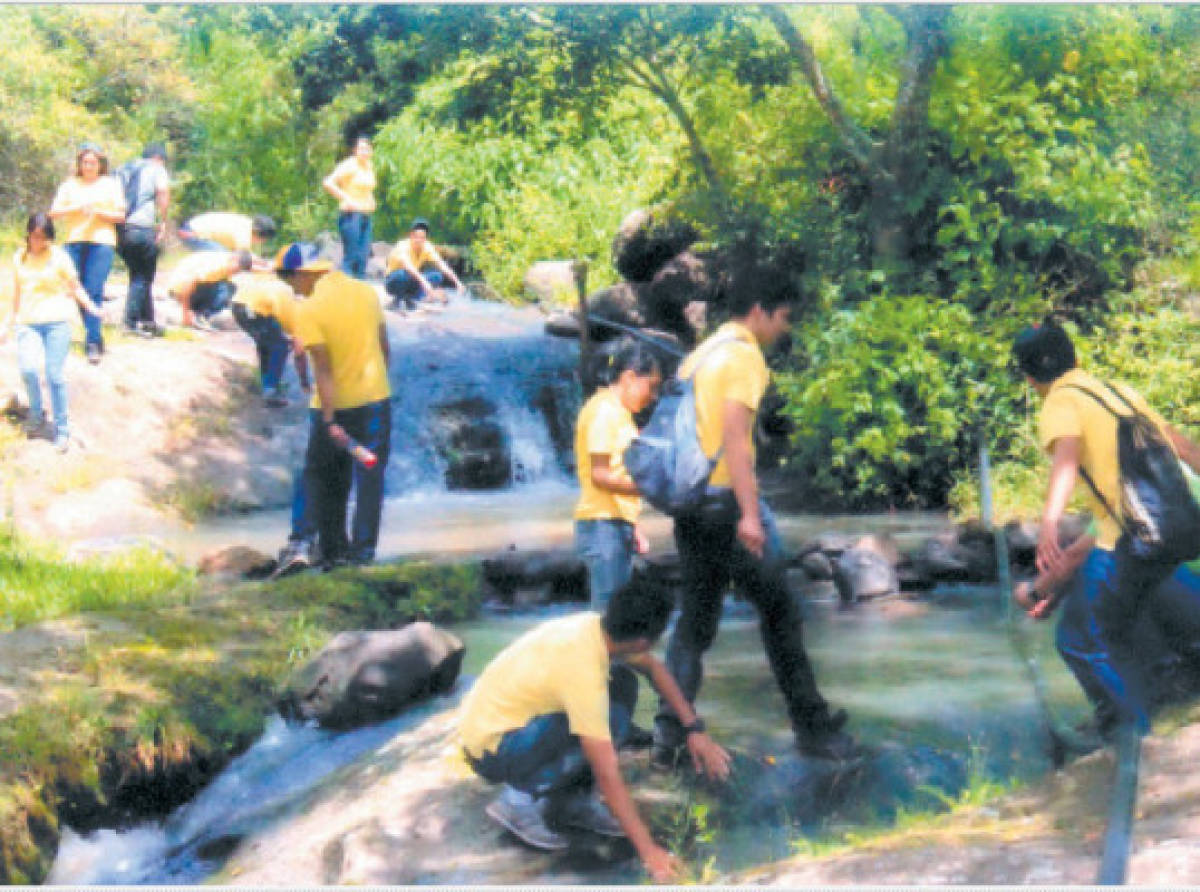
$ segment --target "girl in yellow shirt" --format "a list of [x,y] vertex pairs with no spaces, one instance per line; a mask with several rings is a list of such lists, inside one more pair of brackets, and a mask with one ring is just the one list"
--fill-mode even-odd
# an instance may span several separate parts
[[108,159],[100,147],[92,143],[83,143],[76,157],[75,174],[59,187],[49,213],[50,219],[58,221],[64,232],[64,247],[74,264],[80,281],[90,300],[88,304],[98,309],[93,312],[79,305],[86,333],[85,348],[89,363],[98,364],[104,349],[100,311],[104,297],[104,287],[112,265],[117,242],[116,225],[124,221],[126,208],[123,192],[117,180],[108,174]]
[[70,322],[76,304],[85,312],[98,313],[79,281],[74,265],[66,252],[54,245],[55,227],[47,214],[39,213],[28,217],[26,243],[13,258],[13,310],[6,334],[16,333],[19,369],[27,389],[30,408],[26,432],[31,436],[47,435],[38,368],[39,363],[44,364],[54,417],[54,443],[59,452],[65,452],[69,446],[67,391],[64,373],[65,360],[70,346]]
[[360,279],[364,278],[372,237],[372,215],[376,208],[374,194],[376,179],[372,163],[372,147],[368,138],[360,136],[355,143],[353,154],[339,163],[321,184],[339,203],[338,227],[343,243],[343,272]]
[[655,397],[662,378],[659,364],[653,353],[643,344],[628,341],[610,358],[609,385],[599,388],[583,407],[576,426],[575,453],[581,493],[574,515],[576,550],[587,567],[592,609],[602,612],[612,594],[631,578],[633,554],[647,551],[648,543],[635,526],[641,510],[641,498],[623,463],[623,452],[638,432],[632,415],[645,409]]

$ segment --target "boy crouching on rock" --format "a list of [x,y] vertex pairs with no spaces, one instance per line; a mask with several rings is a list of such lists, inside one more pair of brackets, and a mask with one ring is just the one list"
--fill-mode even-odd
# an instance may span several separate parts
[[[464,701],[460,729],[465,755],[476,773],[488,781],[505,785],[499,797],[486,808],[487,815],[530,845],[550,852],[567,848],[567,840],[545,823],[548,816],[562,824],[607,835],[628,837],[652,878],[663,883],[676,877],[680,866],[675,857],[654,842],[634,803],[619,769],[617,752],[630,726],[637,698],[637,680],[631,669],[644,674],[675,712],[687,732],[687,746],[696,769],[715,780],[729,775],[730,755],[710,738],[668,671],[650,652],[667,625],[673,604],[668,594],[636,577],[613,595],[603,616],[589,611],[543,622],[508,646],[485,669]],[[600,796],[590,791],[593,779]]]

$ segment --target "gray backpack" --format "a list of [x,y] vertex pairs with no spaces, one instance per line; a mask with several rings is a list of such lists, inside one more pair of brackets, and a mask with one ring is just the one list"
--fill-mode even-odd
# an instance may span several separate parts
[[671,516],[685,515],[696,511],[702,504],[709,479],[723,452],[723,446],[711,458],[705,454],[699,440],[694,385],[695,375],[720,344],[729,343],[737,338],[715,340],[687,378],[674,377],[664,383],[661,395],[648,423],[624,452],[624,464],[642,497],[654,507]]

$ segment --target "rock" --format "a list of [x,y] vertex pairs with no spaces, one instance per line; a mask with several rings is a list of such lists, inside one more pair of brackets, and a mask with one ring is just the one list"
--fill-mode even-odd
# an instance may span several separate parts
[[446,461],[445,482],[447,488],[454,490],[481,490],[502,488],[512,481],[512,463],[510,449],[503,427],[495,418],[497,407],[483,397],[472,397],[433,407],[431,414],[430,429],[440,456]]
[[897,569],[897,578],[902,592],[924,592],[932,590],[936,585],[935,580],[917,563],[902,563]]
[[381,280],[385,278],[387,273],[385,260],[376,257],[372,257],[368,259],[365,268],[365,277],[369,279]]
[[378,259],[385,261],[388,255],[390,254],[393,247],[392,243],[385,241],[372,241],[370,248],[369,258]]
[[344,257],[344,252],[339,233],[327,231],[321,231],[313,240],[318,249],[320,257],[329,260],[339,267]]
[[834,569],[832,561],[823,551],[813,550],[800,559],[800,567],[810,580],[832,580],[834,576]]
[[544,330],[547,335],[570,338],[580,338],[582,326],[577,313],[564,310],[558,310],[548,315],[544,324]]
[[496,598],[508,604],[516,606],[528,606],[565,601],[588,601],[588,586],[586,568],[572,550],[532,550],[520,551],[512,547],[481,562],[483,578]]
[[202,556],[197,565],[197,572],[202,575],[224,575],[247,578],[265,578],[275,569],[276,562],[274,558],[247,546],[233,545],[211,551]]
[[837,559],[834,569],[833,578],[843,605],[850,605],[860,601],[899,593],[900,587],[894,566],[886,558],[874,551],[856,547],[845,552]]
[[883,558],[894,567],[898,566],[900,562],[900,554],[895,539],[888,533],[863,536],[854,544],[855,548],[874,552]]
[[709,264],[690,252],[684,252],[664,263],[641,293],[641,305],[647,325],[675,333],[690,346],[695,344],[701,331],[693,326],[685,312],[687,307],[697,301],[709,301],[715,296],[717,276]]
[[286,718],[303,721],[314,720],[324,727],[337,728],[355,727],[390,717],[418,699],[451,691],[458,676],[465,648],[457,637],[427,622],[415,622],[399,630],[342,632],[335,636],[323,650],[292,677],[279,701],[280,713]]
[[850,536],[837,533],[823,533],[812,540],[812,545],[829,556],[834,558],[853,547],[854,541]]
[[621,338],[625,334],[621,330],[596,321],[596,319],[605,320],[629,327],[640,328],[646,324],[646,319],[642,309],[640,295],[638,287],[629,283],[619,283],[593,293],[587,300],[587,309],[589,317],[589,337],[598,343]]
[[614,265],[623,278],[631,282],[649,282],[666,263],[691,246],[698,239],[698,232],[689,224],[678,220],[662,219],[663,215],[642,208],[630,213],[623,219],[613,240],[612,251]]
[[533,264],[526,273],[523,282],[523,286],[526,293],[542,303],[549,304],[577,303],[578,298],[574,269],[576,261],[571,260],[557,260],[553,261],[539,261]]

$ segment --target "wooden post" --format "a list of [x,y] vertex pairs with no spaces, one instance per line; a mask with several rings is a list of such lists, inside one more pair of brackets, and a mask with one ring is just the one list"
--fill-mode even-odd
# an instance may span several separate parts
[[587,312],[587,283],[588,265],[586,261],[578,260],[572,262],[572,271],[577,290],[580,324],[580,380],[585,399],[591,391],[590,380],[591,358],[590,329]]

